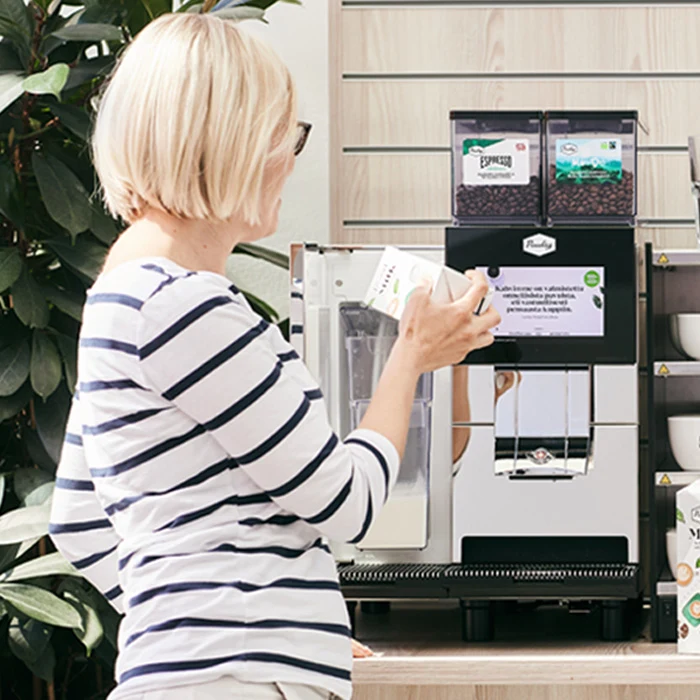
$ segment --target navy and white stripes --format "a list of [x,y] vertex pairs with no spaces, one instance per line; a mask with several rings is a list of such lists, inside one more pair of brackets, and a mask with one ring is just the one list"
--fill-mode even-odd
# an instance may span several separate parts
[[351,659],[348,622],[332,556],[325,540],[358,541],[366,534],[395,480],[398,467],[397,450],[381,435],[360,429],[342,442],[329,427],[320,389],[279,331],[258,317],[225,278],[211,273],[191,273],[164,259],[148,263],[134,261],[102,276],[87,296],[79,354],[79,395],[74,400],[54,495],[51,535],[59,549],[126,615],[121,628],[117,673],[120,685],[111,698],[173,685],[208,682],[226,674],[245,680],[314,684],[349,699]]

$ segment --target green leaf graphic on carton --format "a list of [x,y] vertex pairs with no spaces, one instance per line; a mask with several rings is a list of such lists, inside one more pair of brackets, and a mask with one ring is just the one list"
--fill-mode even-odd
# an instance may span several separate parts
[[676,518],[678,522],[685,523],[685,520],[683,512],[678,508],[676,510]]
[[394,285],[393,290],[394,294],[398,294],[399,286],[399,281],[397,278],[394,283]]

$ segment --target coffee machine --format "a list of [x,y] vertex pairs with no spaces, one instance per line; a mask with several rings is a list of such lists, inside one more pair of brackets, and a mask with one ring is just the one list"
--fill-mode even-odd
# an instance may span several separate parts
[[[420,378],[414,400],[407,448],[394,492],[365,539],[356,545],[331,543],[348,603],[423,598],[460,600],[465,641],[478,641],[492,638],[494,604],[500,601],[596,601],[602,610],[602,635],[606,640],[626,637],[626,604],[639,596],[637,296],[635,243],[632,229],[578,231],[510,227],[496,232],[493,228],[448,228],[444,247],[409,247],[410,252],[459,270],[482,269],[494,288],[493,304],[503,317],[493,347],[470,354],[462,366],[440,370]],[[395,321],[361,304],[383,249],[371,246],[322,246],[309,244],[292,246],[291,340],[324,390],[332,426],[343,436],[356,427],[364,414],[399,328]]]

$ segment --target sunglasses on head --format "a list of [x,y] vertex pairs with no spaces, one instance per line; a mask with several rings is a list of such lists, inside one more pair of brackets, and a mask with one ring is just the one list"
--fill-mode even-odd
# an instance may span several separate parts
[[303,150],[307,142],[312,126],[309,122],[299,121],[297,124],[297,135],[294,150],[294,157],[299,156]]

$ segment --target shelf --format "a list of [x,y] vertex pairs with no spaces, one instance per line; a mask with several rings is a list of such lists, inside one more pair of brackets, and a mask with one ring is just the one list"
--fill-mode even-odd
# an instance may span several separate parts
[[654,266],[664,267],[683,266],[700,266],[700,249],[694,249],[680,250],[680,249],[664,251],[656,250],[652,253]]
[[700,471],[681,471],[677,472],[655,472],[655,482],[657,486],[687,486],[700,478]]
[[654,362],[654,375],[659,377],[682,376],[700,376],[700,361],[672,361],[660,362]]
[[658,581],[656,587],[657,595],[662,596],[677,596],[677,583],[674,581]]

